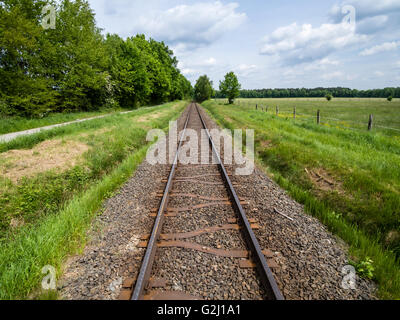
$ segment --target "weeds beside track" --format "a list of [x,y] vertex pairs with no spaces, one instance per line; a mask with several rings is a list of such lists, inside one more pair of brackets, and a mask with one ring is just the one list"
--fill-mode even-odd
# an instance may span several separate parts
[[[203,104],[220,125],[229,129],[238,128],[251,128],[256,130],[256,153],[259,164],[266,171],[299,202],[305,205],[307,211],[316,216],[336,234],[350,245],[350,252],[356,263],[371,257],[375,270],[373,277],[379,284],[381,298],[400,298],[400,267],[395,252],[399,257],[400,239],[395,236],[399,229],[400,198],[399,193],[400,179],[396,168],[400,168],[400,146],[397,139],[376,133],[358,132],[335,128],[328,128],[314,124],[297,123],[245,107],[221,105],[210,101]],[[325,179],[333,184],[324,190],[319,183]],[[314,173],[321,174],[321,181],[311,179]]]
[[[177,118],[185,105],[185,101],[148,109],[142,109],[132,114],[107,118],[70,126],[30,137],[25,137],[11,143],[13,147],[22,148],[35,145],[49,137],[56,137],[66,139],[80,139],[87,142],[93,148],[85,155],[85,161],[82,165],[61,173],[53,172],[39,175],[24,182],[23,186],[30,185],[35,187],[26,189],[7,183],[8,189],[3,188],[0,194],[3,204],[1,216],[3,223],[3,239],[0,245],[0,299],[25,299],[37,289],[42,277],[41,268],[46,265],[52,265],[60,270],[62,263],[67,256],[82,248],[86,240],[86,232],[93,218],[105,199],[113,194],[116,189],[129,178],[145,157],[148,146],[146,139],[147,128],[156,128],[167,129],[169,121]],[[28,217],[25,225],[17,230],[8,230],[10,216],[24,203],[30,208],[22,207],[19,211],[24,219]],[[160,113],[158,118],[147,118],[139,123],[134,119],[154,112]],[[96,135],[88,129],[100,129],[105,127],[112,130]],[[71,175],[74,171],[82,174]],[[12,148],[6,144],[5,150]]]

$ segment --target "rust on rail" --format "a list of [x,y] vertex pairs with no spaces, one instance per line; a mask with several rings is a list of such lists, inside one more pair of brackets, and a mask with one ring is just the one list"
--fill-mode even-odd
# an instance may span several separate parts
[[[253,231],[261,228],[254,219],[248,219],[242,206],[250,204],[243,199],[239,198],[234,188],[237,184],[232,182],[227,170],[224,166],[198,107],[195,103],[190,103],[184,127],[168,179],[162,181],[167,184],[162,191],[156,193],[155,197],[161,197],[160,207],[152,211],[152,216],[156,217],[151,234],[142,237],[138,247],[146,249],[145,255],[140,268],[137,278],[125,281],[121,293],[121,298],[131,300],[191,300],[204,299],[200,297],[196,297],[182,292],[166,291],[151,291],[155,288],[166,288],[168,282],[164,279],[150,279],[157,249],[162,248],[181,248],[206,253],[217,256],[241,259],[238,263],[240,268],[256,268],[269,299],[278,300],[284,299],[278,287],[271,270],[279,267],[273,258],[274,254],[268,250],[262,250]],[[179,152],[183,144],[189,121],[192,111],[196,111],[207,134],[212,154],[217,161],[217,165],[223,182],[203,181],[199,179],[206,177],[219,176],[215,174],[181,177],[176,177]],[[162,234],[164,219],[170,217],[176,217],[179,213],[221,205],[228,205],[234,208],[238,218],[228,220],[228,223],[189,232],[170,234]],[[205,234],[214,233],[226,230],[240,230],[244,235],[249,250],[213,248],[190,242],[182,241]],[[207,185],[215,187],[222,186],[228,190],[229,198],[223,198],[209,197],[175,191],[172,186],[176,183],[188,183],[188,182]],[[209,202],[188,207],[176,208],[168,207],[170,197],[186,197],[209,201]],[[188,165],[184,168],[192,169],[202,167],[198,165],[194,166]]]

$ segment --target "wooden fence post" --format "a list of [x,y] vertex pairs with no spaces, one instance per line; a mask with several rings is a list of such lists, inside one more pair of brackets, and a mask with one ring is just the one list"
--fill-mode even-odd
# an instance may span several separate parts
[[368,130],[369,131],[371,131],[373,126],[373,116],[372,113],[369,117]]
[[317,115],[317,124],[320,124],[320,110],[318,110]]
[[256,110],[258,110],[258,105],[256,103]]
[[276,106],[276,116],[280,115],[279,114],[279,106]]
[[294,111],[293,116],[294,114],[294,121],[296,118],[296,107],[294,107]]

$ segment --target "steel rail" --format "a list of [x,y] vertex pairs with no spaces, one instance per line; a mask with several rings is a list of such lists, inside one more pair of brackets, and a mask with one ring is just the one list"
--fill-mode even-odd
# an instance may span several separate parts
[[147,248],[144,259],[143,259],[140,271],[136,281],[135,287],[132,295],[130,300],[140,300],[143,296],[144,289],[147,282],[151,274],[153,264],[157,248],[157,242],[161,233],[162,228],[165,217],[164,212],[166,211],[169,199],[169,195],[174,178],[178,162],[179,152],[184,141],[183,140],[185,136],[187,127],[190,117],[191,110],[193,106],[193,102],[189,108],[188,115],[185,124],[183,133],[180,139],[179,145],[177,150],[168,180],[161,202],[151,235]]
[[239,217],[244,227],[243,231],[245,235],[246,241],[252,253],[252,258],[256,263],[262,283],[268,294],[270,294],[272,299],[277,300],[285,300],[279,289],[274,277],[270,269],[256,237],[251,227],[250,223],[242,206],[235,190],[224,166],[207,127],[197,104],[195,104],[196,109],[206,132],[213,152],[217,159],[217,163],[219,167],[223,180],[225,181],[233,201],[235,207],[239,213]]

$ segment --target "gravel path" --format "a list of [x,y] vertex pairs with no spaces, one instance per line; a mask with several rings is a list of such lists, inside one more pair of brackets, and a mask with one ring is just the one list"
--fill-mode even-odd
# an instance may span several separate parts
[[[341,288],[342,277],[341,270],[347,263],[346,246],[329,233],[324,226],[315,219],[305,214],[302,206],[294,201],[260,170],[256,169],[252,176],[234,176],[233,181],[240,185],[236,188],[239,196],[244,198],[250,203],[245,209],[249,217],[256,219],[261,228],[255,232],[262,248],[273,250],[275,260],[280,267],[275,274],[278,284],[286,299],[373,299],[375,287],[373,283],[357,278],[357,290],[345,290]],[[150,233],[154,219],[150,217],[151,210],[158,207],[159,199],[155,195],[162,190],[161,180],[167,178],[170,166],[151,166],[145,161],[130,180],[115,197],[108,200],[90,232],[92,240],[81,255],[70,258],[65,266],[64,275],[59,283],[59,290],[62,298],[75,300],[84,299],[117,299],[123,279],[134,277],[138,272],[145,250],[137,247],[141,237]],[[264,295],[260,287],[255,271],[237,268],[237,259],[216,257],[211,255],[186,249],[160,248],[153,271],[154,275],[168,279],[168,290],[183,291],[208,299],[263,299]],[[175,218],[166,219],[162,233],[191,231],[224,223],[235,215],[228,205],[199,209],[182,213]],[[242,249],[246,246],[239,232],[232,230],[198,236],[189,240],[209,247]],[[200,194],[204,196],[226,197],[226,189],[207,186],[200,189],[192,184],[184,182],[174,184],[174,191]],[[187,200],[172,197],[169,207],[188,206]],[[176,177],[188,177],[189,168],[180,167]],[[216,124],[203,112],[208,128],[217,128]],[[178,122],[181,129],[186,115],[187,109]],[[293,221],[275,213],[275,209],[293,219]],[[203,175],[202,170],[208,171],[213,169],[198,169],[196,175]],[[206,177],[204,181],[213,182],[214,178]],[[191,203],[203,203],[198,198]]]
[[134,111],[126,111],[128,112],[113,113],[84,119],[80,119],[68,122],[37,128],[23,131],[10,133],[2,135],[0,135],[0,143],[4,143],[9,142],[19,137],[24,136],[32,135],[38,133],[42,131],[47,131],[52,129],[69,125],[88,121],[96,119],[104,118],[115,114],[125,114],[133,112]]

